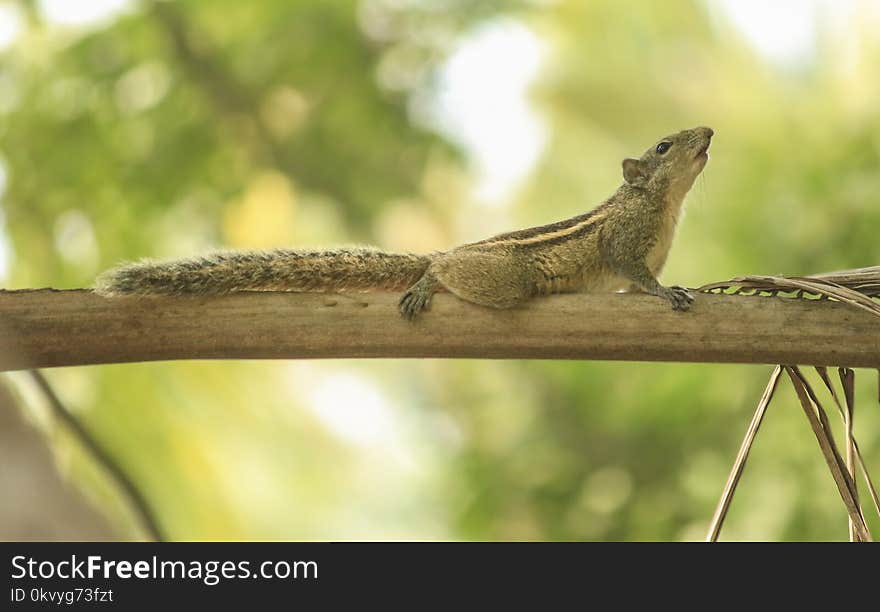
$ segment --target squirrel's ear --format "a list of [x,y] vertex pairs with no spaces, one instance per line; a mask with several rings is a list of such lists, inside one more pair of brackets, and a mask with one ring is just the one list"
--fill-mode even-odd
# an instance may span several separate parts
[[632,158],[627,158],[622,161],[623,175],[625,180],[628,184],[636,186],[644,183],[646,176],[642,168],[640,161]]

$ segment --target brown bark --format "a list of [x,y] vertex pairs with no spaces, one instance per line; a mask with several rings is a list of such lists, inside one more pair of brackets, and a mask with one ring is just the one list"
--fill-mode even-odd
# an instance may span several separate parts
[[396,306],[398,295],[387,293],[242,293],[217,297],[163,296],[104,298],[86,290],[40,290],[0,291],[0,370],[176,359],[274,359],[371,357],[394,358],[431,357],[456,358],[580,359],[822,365],[880,367],[880,319],[839,302],[800,299],[698,294],[691,312],[673,312],[665,301],[642,294],[558,295],[533,300],[524,307],[502,312],[471,305],[446,294],[436,295],[432,308],[412,324],[400,318]]

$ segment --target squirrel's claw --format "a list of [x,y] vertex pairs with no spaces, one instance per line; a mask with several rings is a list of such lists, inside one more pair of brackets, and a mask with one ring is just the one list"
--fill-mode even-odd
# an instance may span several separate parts
[[682,311],[688,311],[694,299],[693,296],[689,290],[680,286],[672,286],[667,289],[665,297],[669,300],[672,305],[673,310]]
[[419,313],[429,307],[432,297],[436,289],[437,283],[436,279],[428,270],[422,277],[403,294],[399,302],[399,309],[402,316],[408,320],[413,321]]
[[430,294],[426,294],[417,290],[411,289],[404,293],[399,302],[399,309],[402,316],[408,320],[412,321],[422,310],[426,309],[430,300]]

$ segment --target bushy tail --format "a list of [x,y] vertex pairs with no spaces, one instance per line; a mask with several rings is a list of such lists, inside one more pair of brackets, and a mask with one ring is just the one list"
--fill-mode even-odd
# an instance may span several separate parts
[[102,295],[134,294],[221,294],[240,291],[330,291],[402,290],[416,282],[431,263],[428,255],[396,254],[369,248],[346,248],[326,251],[314,250],[223,251],[188,259],[161,261],[144,260],[119,266],[103,273],[96,281],[95,290]]

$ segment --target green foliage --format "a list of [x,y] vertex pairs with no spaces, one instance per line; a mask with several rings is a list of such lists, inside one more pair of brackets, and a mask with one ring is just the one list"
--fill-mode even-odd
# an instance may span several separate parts
[[[796,66],[776,66],[751,51],[725,18],[695,0],[632,4],[562,0],[553,3],[313,0],[252,2],[147,2],[88,32],[47,27],[36,15],[16,44],[0,56],[0,155],[8,180],[0,201],[12,255],[10,286],[80,286],[118,259],[189,254],[209,247],[372,241],[390,248],[443,248],[461,240],[575,215],[603,199],[620,181],[619,159],[637,154],[664,133],[703,123],[716,129],[711,161],[696,187],[664,279],[692,286],[742,273],[807,273],[879,263],[880,168],[880,50],[868,26],[853,25],[846,40],[825,37],[817,55]],[[141,485],[169,533],[180,539],[266,538],[671,539],[702,537],[769,367],[623,363],[394,361],[377,363],[174,363],[67,369],[49,373],[62,394]],[[437,89],[436,71],[464,34],[500,15],[513,15],[534,29],[548,47],[533,101],[548,130],[548,143],[532,175],[510,204],[511,220],[499,223],[468,195],[470,179],[452,140],[411,117],[411,101]],[[845,513],[794,395],[783,385],[756,445],[724,530],[727,537],[804,539],[845,538]],[[880,453],[880,425],[872,380],[858,373],[856,430],[869,465]],[[99,501],[114,495],[83,456],[74,452],[71,474]],[[117,500],[110,507],[124,533],[135,535]],[[59,456],[68,456],[73,443],[58,437]]]

